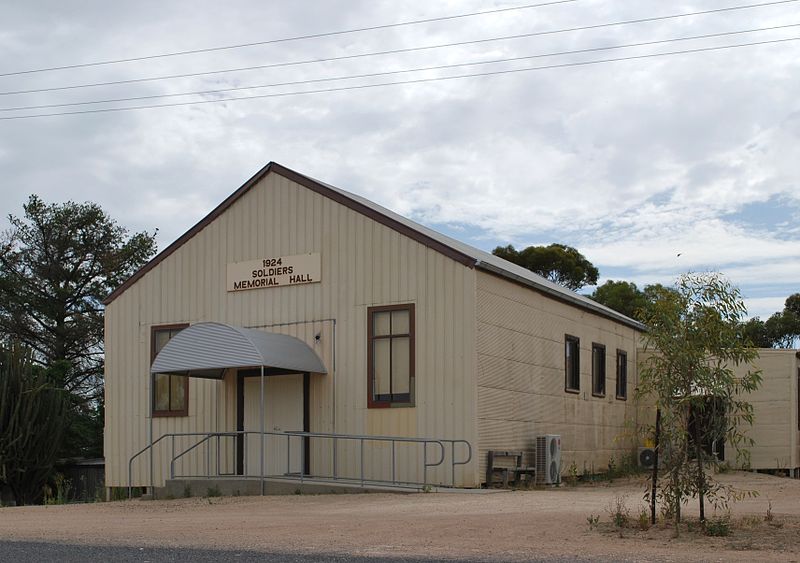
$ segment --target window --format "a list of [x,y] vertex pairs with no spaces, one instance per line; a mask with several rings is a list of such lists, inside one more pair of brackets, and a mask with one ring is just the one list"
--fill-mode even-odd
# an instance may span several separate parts
[[[153,395],[152,402],[153,416],[188,416],[188,378],[184,376],[167,374],[154,374],[152,382]],[[174,325],[154,326],[151,332],[151,363],[171,338],[189,325],[187,324]]]
[[565,335],[565,391],[570,392],[578,392],[580,389],[580,367],[579,354],[580,342],[578,338],[570,335]]
[[617,350],[616,388],[616,399],[627,400],[627,353],[622,350]]
[[368,308],[368,407],[373,408],[414,405],[414,352],[415,309],[413,304],[386,306]]
[[606,374],[606,355],[605,346],[593,342],[592,347],[592,394],[595,396],[605,396]]

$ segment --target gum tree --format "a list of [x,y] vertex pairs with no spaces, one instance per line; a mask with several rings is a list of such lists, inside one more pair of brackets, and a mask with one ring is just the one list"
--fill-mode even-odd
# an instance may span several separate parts
[[101,455],[102,442],[103,352],[103,299],[145,263],[155,252],[155,235],[144,232],[130,235],[96,204],[68,202],[61,204],[48,204],[33,194],[23,207],[24,216],[9,215],[10,228],[0,239],[0,339],[22,343],[31,353],[31,361],[47,370],[55,385],[67,392],[70,406],[60,453],[64,457]]
[[[753,423],[753,409],[745,396],[759,387],[762,374],[751,366],[758,352],[742,338],[741,326],[746,310],[739,291],[718,273],[689,274],[680,276],[674,288],[658,288],[652,304],[645,312],[643,320],[648,329],[644,337],[645,357],[637,393],[640,398],[654,402],[660,417],[659,451],[664,470],[660,487],[651,484],[669,514],[679,523],[681,506],[691,498],[699,498],[701,522],[705,520],[705,500],[717,507],[739,499],[745,493],[715,481],[707,471],[721,462],[716,456],[706,451],[704,445],[722,441],[736,453],[737,464],[745,464],[749,454],[746,448],[753,443],[745,434],[745,427]],[[745,374],[738,377],[735,367],[747,365]]]

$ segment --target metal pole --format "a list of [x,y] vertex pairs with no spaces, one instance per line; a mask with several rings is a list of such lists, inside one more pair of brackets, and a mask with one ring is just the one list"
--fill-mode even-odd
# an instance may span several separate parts
[[659,407],[656,412],[656,417],[654,447],[654,460],[652,476],[651,491],[651,524],[656,525],[656,506],[657,494],[658,472],[659,461],[660,441],[660,429],[661,411]]
[[174,434],[171,438],[171,452],[170,475],[170,479],[174,479],[175,472],[174,472],[175,450],[175,438]]
[[361,485],[363,489],[364,483],[364,440],[362,437],[360,440],[360,469]]
[[427,460],[427,442],[423,442],[423,462],[424,486],[427,486],[427,467],[428,469]]
[[261,491],[261,495],[264,496],[264,473],[265,469],[264,464],[264,452],[265,447],[264,440],[265,425],[264,414],[264,389],[265,385],[264,376],[264,367],[262,364],[260,371],[260,453],[261,451],[260,459],[260,469]]
[[286,461],[287,459],[286,475],[289,476],[291,472],[290,469],[290,458],[291,460],[290,452],[291,448],[290,435],[287,434],[287,456]]
[[337,457],[338,441],[335,436],[332,441],[333,443],[333,479],[337,481]]
[[451,441],[451,485],[455,488],[455,441]]
[[393,439],[391,442],[392,448],[392,483],[396,485],[396,443]]
[[154,405],[154,390],[153,386],[154,380],[154,376],[151,372],[150,376],[149,395],[150,412],[149,413],[149,482],[150,480],[149,491],[151,498],[154,498],[153,491],[154,478],[153,439],[153,416],[152,416]]

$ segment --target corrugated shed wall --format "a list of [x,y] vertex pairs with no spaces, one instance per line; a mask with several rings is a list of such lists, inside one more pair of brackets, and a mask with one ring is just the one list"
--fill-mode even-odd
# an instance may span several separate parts
[[[106,310],[106,450],[108,487],[127,485],[129,456],[147,445],[149,420],[148,381],[151,326],[183,322],[213,321],[291,333],[312,345],[319,326],[323,329],[322,356],[330,372],[328,376],[315,376],[312,386],[312,430],[320,431],[463,439],[476,443],[474,348],[475,336],[475,272],[365,216],[275,174],[269,174],[214,221],[113,301]],[[410,302],[416,303],[416,408],[366,409],[366,318],[368,306]],[[262,258],[292,255],[318,251],[322,258],[322,283],[229,293],[225,291],[226,263]],[[201,432],[235,430],[235,379],[230,373],[223,382],[193,379],[189,386],[189,417],[154,418],[154,437],[170,432]],[[163,479],[170,454],[169,447],[157,449],[154,461],[157,485]],[[386,474],[386,453],[377,448],[368,458],[368,471]],[[133,467],[134,485],[148,484],[148,463],[145,455]],[[474,486],[477,475],[476,464],[457,470],[458,483]],[[418,465],[418,452],[407,452],[402,470],[410,475]],[[357,464],[354,446],[339,451],[340,463]],[[203,465],[202,451],[185,462]],[[265,327],[284,323],[300,323],[293,328]],[[430,476],[444,478],[444,469]]]
[[[800,431],[798,431],[798,361],[795,350],[781,350],[761,349],[753,368],[744,365],[736,368],[736,372],[743,375],[747,369],[758,369],[762,370],[762,383],[759,390],[742,397],[753,405],[754,413],[754,422],[752,427],[745,426],[741,427],[756,444],[750,448],[750,466],[755,469],[791,469],[800,467]],[[735,453],[728,448],[726,452],[726,459],[732,464],[736,464]]]
[[[604,469],[613,455],[618,464],[622,453],[630,450],[635,442],[625,437],[629,432],[625,422],[636,417],[632,397],[636,381],[636,330],[557,301],[532,290],[485,272],[477,271],[477,361],[479,446],[480,472],[484,475],[487,450],[514,450],[535,451],[535,436],[543,434],[560,434],[562,438],[562,472],[574,461],[579,472]],[[580,337],[580,394],[565,393],[565,333]],[[593,342],[606,345],[606,396],[602,398],[591,396],[591,348]],[[615,398],[617,348],[628,353],[628,401]],[[531,454],[527,462],[534,461]]]

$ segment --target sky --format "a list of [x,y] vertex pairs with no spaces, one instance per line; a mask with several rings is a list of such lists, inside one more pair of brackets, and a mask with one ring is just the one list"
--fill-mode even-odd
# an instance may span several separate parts
[[[366,197],[426,225],[485,250],[510,243],[518,247],[558,242],[574,246],[599,268],[602,278],[668,284],[684,271],[722,271],[743,293],[750,315],[764,318],[783,307],[785,297],[800,290],[800,40],[800,1],[618,25],[608,24],[769,2],[764,0],[575,0],[536,6],[529,0],[487,1],[279,0],[76,2],[3,0],[0,15],[0,215],[19,214],[30,193],[52,202],[95,201],[130,231],[158,231],[159,248],[165,248],[270,160]],[[208,103],[145,109],[14,119],[8,117],[199,101]],[[143,79],[267,65],[273,67],[160,80]],[[270,41],[265,44],[164,57],[154,55]],[[40,106],[163,95],[139,100],[44,108]],[[398,26],[386,25],[490,11],[504,11]],[[67,86],[134,80],[129,83],[62,89]],[[102,65],[73,66],[131,58],[142,60]],[[707,49],[745,43],[761,44],[714,50]],[[477,73],[492,75],[429,80]],[[689,50],[694,52],[649,57],[654,54]],[[23,73],[62,65],[72,68]]]

